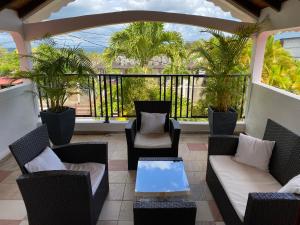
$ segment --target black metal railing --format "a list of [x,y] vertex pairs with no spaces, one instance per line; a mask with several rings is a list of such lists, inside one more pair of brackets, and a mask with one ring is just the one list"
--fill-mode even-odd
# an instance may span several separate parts
[[[92,88],[87,93],[82,96],[76,96],[80,99],[71,99],[67,101],[67,105],[77,108],[76,115],[79,117],[89,117],[102,118],[107,122],[112,119],[117,118],[126,118],[135,116],[134,107],[134,100],[167,100],[172,102],[171,117],[178,119],[186,119],[207,118],[207,108],[204,103],[205,96],[204,92],[206,80],[210,77],[204,74],[172,75],[158,74],[160,75],[146,74],[139,75],[135,74],[128,75],[120,74],[100,74],[96,76],[87,78],[89,83]],[[243,97],[236,100],[235,107],[238,111],[240,117],[243,118],[244,114],[244,101],[248,76],[244,75],[234,75],[230,79],[241,79],[238,90]],[[40,106],[42,110],[49,106],[48,101],[42,101],[40,97]]]

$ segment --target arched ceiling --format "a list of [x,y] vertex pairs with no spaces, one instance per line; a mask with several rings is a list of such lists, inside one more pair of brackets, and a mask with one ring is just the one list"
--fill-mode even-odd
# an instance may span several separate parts
[[[0,0],[0,11],[5,8],[16,10],[20,18],[24,18],[33,12],[41,9],[46,6],[50,4],[58,4],[65,5],[69,2],[75,0]],[[259,17],[261,10],[267,7],[271,7],[275,10],[280,11],[282,3],[287,0],[209,0],[222,7],[228,3],[232,5],[248,12],[257,17]]]

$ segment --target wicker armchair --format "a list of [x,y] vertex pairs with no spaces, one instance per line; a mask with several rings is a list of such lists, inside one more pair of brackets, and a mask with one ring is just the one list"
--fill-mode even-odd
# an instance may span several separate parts
[[[136,170],[139,157],[178,157],[178,148],[180,133],[181,131],[179,123],[175,120],[169,118],[170,114],[171,106],[171,101],[135,101],[136,119],[129,121],[125,128],[127,143],[128,165],[128,170]],[[141,125],[141,112],[156,113],[167,113],[166,118],[165,127],[165,131],[171,139],[171,146],[167,148],[148,148],[136,147],[135,143],[136,137],[139,133]]]
[[[209,156],[216,155],[229,155],[233,156],[236,152],[238,144],[239,138],[235,136],[223,135],[209,136],[208,153],[209,157],[208,157],[206,180],[226,224],[235,225],[299,225],[300,211],[300,197],[292,193],[280,193],[276,192],[262,193],[249,193],[244,219],[242,222],[227,195],[225,190],[213,168],[212,164],[210,163]],[[276,142],[269,165],[270,173],[280,184],[284,185],[292,178],[300,173],[300,137],[278,124],[271,120],[268,121],[264,137],[265,140],[275,140]]]
[[42,152],[46,146],[50,146],[49,139],[46,127],[43,125],[29,133],[9,146],[23,174],[17,180],[18,185],[24,200],[27,211],[29,224],[34,225],[42,224],[45,225],[64,225],[68,224],[77,225],[95,225],[97,221],[109,189],[108,174],[107,143],[82,143],[70,144],[52,148],[57,155],[63,162],[72,163],[78,163],[93,162],[105,164],[105,170],[102,178],[94,194],[92,194],[91,180],[89,172],[64,170],[62,171],[47,171],[32,173],[28,173],[24,165]]

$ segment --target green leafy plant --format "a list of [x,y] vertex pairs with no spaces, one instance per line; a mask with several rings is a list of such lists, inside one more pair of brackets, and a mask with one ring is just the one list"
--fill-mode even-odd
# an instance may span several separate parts
[[214,108],[216,110],[222,112],[228,111],[230,107],[232,107],[238,98],[241,97],[241,93],[239,89],[241,85],[241,79],[234,74],[239,70],[237,68],[240,62],[240,58],[245,46],[252,34],[258,31],[258,25],[253,25],[251,26],[243,26],[237,29],[235,33],[231,35],[227,35],[220,31],[211,29],[204,30],[214,37],[207,41],[200,42],[192,49],[191,54],[194,59],[198,59],[199,63],[199,68],[204,71],[209,77],[206,82],[206,88],[205,93],[207,104]]
[[45,41],[29,56],[22,56],[25,57],[30,57],[33,62],[33,69],[30,71],[23,71],[16,74],[16,76],[32,80],[37,86],[43,99],[48,99],[50,105],[49,110],[53,112],[63,112],[66,108],[64,105],[69,96],[80,93],[89,89],[88,76],[95,74],[91,62],[82,49],[77,47],[71,48],[64,47],[60,48],[56,48],[56,43],[50,39]]
[[180,33],[171,31],[164,31],[164,24],[159,22],[135,22],[130,24],[127,28],[121,31],[114,33],[111,38],[109,47],[105,50],[104,55],[107,59],[112,60],[116,59],[119,56],[125,56],[126,58],[134,60],[138,66],[142,67],[143,71],[145,74],[150,72],[149,63],[153,57],[163,55],[169,57],[172,61],[175,56],[174,53],[178,54],[182,54],[184,51],[183,39]]

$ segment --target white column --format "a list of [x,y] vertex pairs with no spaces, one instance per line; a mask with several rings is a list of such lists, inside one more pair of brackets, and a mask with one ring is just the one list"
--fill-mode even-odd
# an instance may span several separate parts
[[[19,55],[20,65],[20,70],[23,71],[28,71],[32,69],[32,62],[30,57],[27,57],[31,55],[31,46],[30,41],[25,41],[22,35],[18,32],[10,32],[11,36],[12,36],[14,41],[16,45],[17,50]],[[38,118],[39,112],[39,100],[37,96],[38,95],[33,94],[32,97],[35,115],[36,118]],[[37,93],[37,89],[35,84],[33,82],[32,85],[32,91],[36,93]]]
[[247,119],[249,107],[251,99],[252,89],[252,83],[261,81],[262,74],[264,62],[264,57],[266,44],[268,37],[271,34],[267,33],[261,33],[253,37],[253,43],[251,60],[250,69],[251,76],[248,82],[247,87],[245,103],[244,108],[245,106],[245,116]]
[[264,58],[266,43],[270,33],[266,32],[264,32],[259,34],[254,38],[253,42],[252,55],[250,69],[252,77],[252,82],[260,82],[261,80],[264,62]]
[[20,70],[25,71],[31,70],[32,68],[32,62],[29,56],[31,55],[31,46],[30,41],[25,41],[23,37],[20,33],[16,32],[10,32],[11,35],[16,45],[17,50],[19,55],[20,61]]

